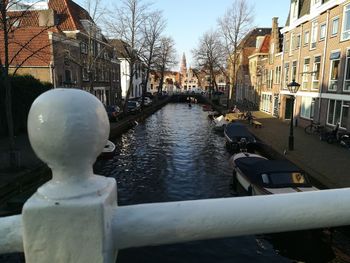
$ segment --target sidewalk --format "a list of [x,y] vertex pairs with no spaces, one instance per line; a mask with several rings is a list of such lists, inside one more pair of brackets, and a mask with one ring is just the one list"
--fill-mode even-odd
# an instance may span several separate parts
[[255,111],[253,114],[257,120],[263,124],[263,128],[255,128],[249,125],[249,130],[259,139],[283,156],[285,151],[286,151],[285,157],[307,172],[312,177],[328,188],[339,188],[350,187],[350,151],[347,149],[342,147],[338,144],[329,144],[319,140],[318,135],[309,135],[305,133],[303,128],[298,127],[294,127],[294,151],[288,151],[289,122],[280,120],[260,111]]

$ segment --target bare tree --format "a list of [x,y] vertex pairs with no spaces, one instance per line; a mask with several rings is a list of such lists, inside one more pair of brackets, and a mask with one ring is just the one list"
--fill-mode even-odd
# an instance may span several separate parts
[[239,50],[239,45],[241,41],[244,37],[249,31],[252,27],[253,19],[253,7],[249,6],[248,1],[246,0],[237,0],[232,3],[232,6],[228,9],[223,17],[218,20],[219,27],[222,37],[227,57],[228,63],[228,68],[230,75],[230,79],[231,85],[229,93],[228,107],[229,107],[229,103],[233,101],[235,95],[236,85],[236,61],[238,60]]
[[129,79],[129,86],[126,95],[123,111],[127,113],[127,102],[130,96],[131,90],[133,87],[133,78],[135,74],[136,70],[135,66],[144,47],[145,39],[142,33],[144,28],[144,24],[147,19],[147,13],[149,4],[143,2],[143,0],[122,0],[121,5],[116,7],[114,11],[110,16],[109,20],[105,23],[110,35],[119,39],[126,43],[126,52],[128,56],[126,59],[128,60],[130,70]]
[[[37,2],[30,3],[20,0],[5,1],[1,0],[0,3],[0,32],[1,42],[3,43],[2,48],[0,48],[0,82],[4,85],[0,85],[0,87],[4,89],[5,99],[5,107],[7,127],[9,139],[10,157],[10,165],[15,166],[19,164],[17,163],[19,152],[15,150],[14,126],[12,104],[12,87],[10,77],[15,75],[20,68],[29,60],[34,57],[38,59],[42,59],[41,56],[44,52],[49,53],[49,43],[43,43],[38,46],[36,45],[32,45],[33,42],[54,25],[49,25],[48,21],[42,21],[43,24],[41,28],[28,38],[19,40],[16,37],[17,32],[23,32],[27,26],[26,22],[31,20],[35,15],[33,8]],[[12,10],[16,10],[16,12],[12,12]],[[12,67],[14,63],[16,66]]]
[[170,69],[178,63],[176,59],[177,57],[175,46],[175,41],[170,37],[162,37],[160,42],[160,46],[158,51],[157,49],[157,57],[155,63],[155,67],[160,73],[160,82],[158,90],[158,94],[162,92],[164,79],[165,71]]
[[210,76],[210,89],[214,88],[218,90],[216,79],[217,73],[224,71],[225,59],[225,55],[224,48],[222,44],[219,36],[217,32],[212,31],[208,31],[200,38],[199,43],[197,48],[192,50],[193,56],[196,62],[198,68],[202,70]]
[[144,41],[144,47],[143,51],[141,55],[146,66],[146,72],[145,77],[143,81],[142,88],[142,96],[141,107],[143,107],[144,103],[145,94],[147,89],[148,81],[148,77],[153,66],[154,66],[154,62],[156,58],[156,51],[159,50],[160,46],[161,35],[164,30],[166,24],[161,11],[157,10],[149,14],[148,19],[145,21],[143,29]]
[[85,29],[87,34],[86,39],[87,59],[83,63],[82,61],[78,62],[82,68],[86,68],[89,80],[89,87],[88,91],[91,93],[93,91],[94,83],[94,76],[98,75],[96,64],[98,60],[105,51],[107,45],[104,45],[101,49],[99,43],[97,43],[98,38],[104,42],[105,42],[102,35],[101,30],[97,25],[103,18],[106,14],[106,10],[102,3],[102,0],[85,0],[84,5],[88,13],[87,16],[89,22],[83,23]]

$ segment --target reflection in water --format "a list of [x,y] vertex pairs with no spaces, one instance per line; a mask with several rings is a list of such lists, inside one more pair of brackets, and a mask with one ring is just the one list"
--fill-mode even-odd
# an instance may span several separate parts
[[[211,130],[210,122],[207,116],[207,112],[203,112],[200,106],[195,104],[190,108],[185,104],[168,104],[168,105],[116,140],[117,151],[113,160],[98,162],[95,167],[97,173],[116,178],[118,187],[118,205],[125,205],[144,203],[174,201],[213,198],[232,197],[233,195],[230,185],[232,172],[228,162],[230,155],[226,152],[224,138],[219,136]],[[118,255],[118,262],[217,262],[294,262],[289,259],[294,259],[309,262],[316,250],[319,255],[323,255],[324,247],[313,246],[313,242],[307,239],[309,246],[307,251],[287,252],[298,246],[304,240],[303,235],[299,235],[286,244],[278,238],[288,236],[281,234],[277,236],[248,236],[205,241],[191,242],[181,244],[129,249],[120,251]]]

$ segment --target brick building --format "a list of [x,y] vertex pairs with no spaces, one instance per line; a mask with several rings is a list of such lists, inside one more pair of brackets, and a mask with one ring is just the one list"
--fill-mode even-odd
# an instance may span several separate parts
[[[17,74],[29,74],[43,81],[52,83],[55,88],[62,87],[82,88],[94,94],[105,104],[114,104],[120,87],[120,64],[115,55],[115,50],[107,41],[86,10],[70,0],[50,0],[28,5],[12,5],[8,10],[8,16],[14,19],[12,25],[12,32],[9,39],[10,72],[16,71]],[[2,61],[4,56],[4,48],[2,40],[0,46],[0,54]]]
[[299,125],[306,125],[312,120],[318,121],[322,124],[331,127],[335,126],[338,121],[342,129],[349,129],[350,121],[349,113],[350,101],[350,62],[350,23],[350,2],[343,0],[292,0],[290,7],[290,15],[286,25],[281,31],[284,37],[283,64],[283,70],[281,90],[281,108],[282,118],[288,119],[290,117],[291,101],[287,87],[287,83],[294,79],[301,84],[299,91],[296,96],[295,112]]

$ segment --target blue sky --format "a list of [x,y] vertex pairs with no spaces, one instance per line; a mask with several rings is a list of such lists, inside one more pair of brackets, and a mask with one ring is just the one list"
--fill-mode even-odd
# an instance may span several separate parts
[[[226,9],[229,8],[234,0],[149,0],[145,0],[153,3],[152,9],[158,9],[163,11],[164,16],[167,20],[167,26],[165,34],[173,37],[176,43],[176,47],[180,61],[183,52],[185,52],[188,66],[194,64],[191,57],[191,50],[197,47],[198,41],[205,31],[216,28],[218,18],[224,15]],[[284,26],[288,15],[290,0],[249,0],[249,3],[254,6],[254,22],[252,26],[267,27],[271,27],[272,21],[272,17],[279,17],[279,25]],[[105,0],[105,3],[112,3],[118,4],[119,0]],[[76,1],[83,6],[83,0]]]

